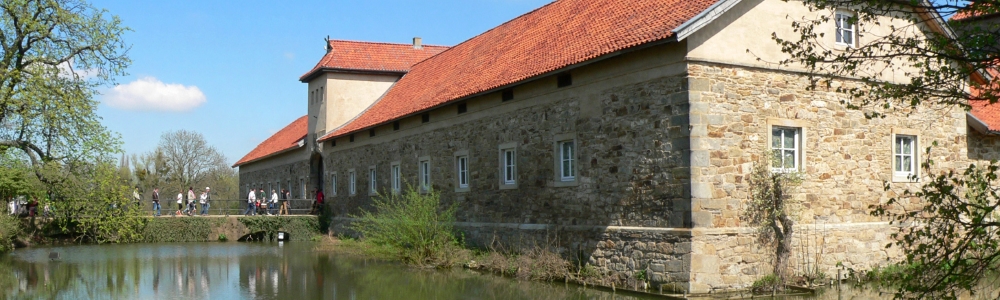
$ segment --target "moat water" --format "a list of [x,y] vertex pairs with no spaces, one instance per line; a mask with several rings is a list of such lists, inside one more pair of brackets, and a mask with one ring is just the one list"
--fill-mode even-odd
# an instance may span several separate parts
[[[616,293],[569,284],[522,281],[464,270],[420,270],[392,263],[371,261],[324,252],[313,251],[313,243],[185,243],[177,244],[87,245],[24,249],[0,256],[0,299],[293,299],[297,300],[312,299],[659,299],[639,295]],[[790,299],[872,299],[873,294],[835,291],[807,297],[794,297]],[[58,259],[50,259],[51,253],[58,253]]]

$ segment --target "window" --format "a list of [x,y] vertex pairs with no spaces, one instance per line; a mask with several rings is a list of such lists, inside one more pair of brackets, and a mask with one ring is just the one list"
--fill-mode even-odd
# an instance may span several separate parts
[[334,173],[331,175],[330,182],[330,194],[334,196],[338,195],[337,194],[337,175],[338,174]]
[[456,159],[458,184],[459,188],[469,188],[468,169],[468,155],[465,156],[458,156]]
[[376,134],[376,130],[373,128],[369,130],[369,137],[374,137]]
[[572,85],[572,78],[570,74],[569,73],[565,73],[557,76],[557,87],[564,87]]
[[349,142],[354,142],[354,134],[350,134],[349,137]]
[[377,192],[377,175],[376,170],[374,166],[373,166],[369,168],[370,180],[369,190],[370,194],[376,194]]
[[349,171],[349,194],[352,195],[356,195],[356,174],[353,168]]
[[801,131],[799,128],[777,127],[773,127],[771,138],[772,160],[772,170],[778,172],[797,172],[800,168],[800,135]]
[[310,104],[314,103],[315,95],[315,91],[310,91],[309,96],[309,100]]
[[326,96],[324,92],[324,87],[320,87],[319,92],[318,103],[321,104],[325,102],[326,98]]
[[393,124],[393,130],[399,130],[400,128],[400,122],[398,121],[394,121]]
[[894,177],[908,178],[912,175],[916,174],[916,159],[917,137],[915,136],[903,135],[896,135],[893,143],[894,153]]
[[421,115],[421,121],[422,123],[426,123],[429,122],[430,118],[430,117],[429,113],[425,113]]
[[420,190],[425,192],[430,190],[430,161],[429,157],[423,157],[419,159],[419,178]]
[[506,143],[499,146],[500,183],[500,188],[505,189],[516,188],[517,179],[516,164],[516,149],[517,145],[514,141],[510,143]]
[[846,12],[838,12],[835,14],[836,34],[836,44],[851,47],[855,45],[856,29],[853,18],[853,14]]
[[398,161],[391,164],[391,186],[392,192],[397,193],[401,192],[401,175],[400,164]]
[[559,142],[559,168],[560,180],[565,182],[574,181],[576,172],[575,167],[575,141],[571,140],[567,140]]
[[336,147],[336,139],[331,139],[330,142],[330,146],[332,147]]
[[457,110],[458,114],[461,114],[467,112],[467,104],[463,102],[464,103],[461,103],[457,104]]
[[513,100],[514,96],[514,92],[513,89],[506,89],[501,92],[501,97],[502,101],[506,101]]
[[307,187],[304,178],[300,178],[300,185],[301,195],[300,199],[308,199],[313,195],[307,195]]

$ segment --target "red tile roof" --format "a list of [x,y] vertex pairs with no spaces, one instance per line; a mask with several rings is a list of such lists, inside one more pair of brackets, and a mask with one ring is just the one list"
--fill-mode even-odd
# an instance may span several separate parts
[[708,8],[719,0],[559,0],[518,17],[417,64],[377,102],[353,121],[325,136],[320,140],[325,140],[378,125],[468,96],[501,87],[624,49],[674,36],[674,29]]
[[298,142],[307,136],[307,132],[308,120],[307,116],[302,116],[274,134],[269,138],[261,143],[254,149],[233,165],[235,167],[252,162],[292,149],[300,147]]
[[969,19],[975,19],[980,17],[984,17],[998,14],[998,12],[991,12],[990,7],[988,6],[979,7],[979,9],[970,6],[958,11],[953,15],[951,16],[951,20],[958,21],[965,21]]
[[972,107],[971,111],[972,115],[987,125],[990,131],[1000,132],[1000,103],[991,104],[985,100],[977,100],[969,102]]
[[328,40],[330,50],[317,64],[314,68],[300,77],[300,81],[306,81],[324,69],[359,71],[404,73],[410,70],[413,65],[441,52],[449,48],[444,46],[423,45],[421,49],[414,49],[413,44],[401,44],[335,40]]

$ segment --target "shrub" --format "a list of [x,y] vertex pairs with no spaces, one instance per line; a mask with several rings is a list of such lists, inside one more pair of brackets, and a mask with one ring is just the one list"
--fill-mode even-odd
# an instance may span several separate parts
[[457,240],[453,232],[453,223],[455,219],[455,206],[442,207],[439,193],[433,190],[422,194],[411,187],[404,193],[378,196],[373,199],[373,211],[363,211],[358,215],[350,215],[358,220],[351,224],[350,228],[362,234],[364,241],[376,247],[375,251],[383,251],[408,263],[424,264],[449,258],[447,252],[458,249]]
[[0,208],[0,253],[9,251],[13,249],[13,245],[15,238],[22,232],[21,222],[16,218],[8,213],[5,208]]

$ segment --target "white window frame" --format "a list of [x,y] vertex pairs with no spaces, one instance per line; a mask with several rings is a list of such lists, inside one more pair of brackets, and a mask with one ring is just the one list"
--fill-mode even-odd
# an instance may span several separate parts
[[456,185],[455,192],[469,192],[471,184],[470,179],[469,152],[466,150],[455,152],[454,157],[456,176]]
[[[566,140],[558,142],[559,150],[560,169],[559,167],[560,181],[564,182],[569,181],[576,181],[576,145],[575,140]],[[567,145],[569,146],[567,154]]]
[[[891,158],[890,169],[893,182],[915,182],[911,177],[920,175],[920,138],[919,131],[908,129],[898,129],[894,128],[892,131],[890,148]],[[902,154],[897,152],[901,139],[910,139],[910,153],[906,153]],[[900,170],[897,160],[906,157],[910,158],[910,172]]]
[[357,194],[356,183],[356,173],[355,169],[350,169],[348,170],[349,178],[349,195],[353,196]]
[[517,142],[510,142],[499,145],[499,189],[513,189],[517,188]]
[[373,165],[369,167],[369,195],[376,195],[378,194],[377,187],[377,170],[375,165]]
[[401,192],[402,185],[402,181],[401,177],[402,177],[400,164],[399,160],[391,163],[390,167],[391,183],[391,189],[393,193],[398,194]]
[[[791,173],[801,171],[802,162],[802,154],[803,150],[802,135],[803,131],[801,127],[777,126],[771,126],[769,133],[769,142],[770,154],[772,158],[772,164],[771,168],[772,172],[781,173]],[[788,151],[792,151],[793,166],[790,169],[785,167],[784,154]],[[791,148],[786,147],[783,142],[787,137],[789,130],[792,134],[793,144]],[[774,142],[775,131],[781,131],[779,144],[776,149]],[[776,158],[774,153],[776,150],[780,154]],[[776,163],[779,167],[774,167]],[[781,159],[778,161],[773,161],[777,159]]]
[[[578,163],[579,157],[579,143],[576,137],[576,133],[570,132],[555,135],[552,140],[553,184],[554,187],[564,187],[579,186],[579,181],[580,167]],[[563,156],[562,147],[566,143],[573,143],[573,153],[570,153],[569,162],[572,168],[572,176],[565,176],[562,169],[564,160],[567,158]]]
[[307,187],[306,182],[304,177],[300,177],[299,180],[300,189],[301,193],[299,199],[309,199],[310,196],[307,195]]
[[[856,47],[858,34],[857,35],[858,28],[858,23],[851,24],[849,20],[857,15],[852,12],[841,10],[836,10],[834,16],[835,30],[834,37],[836,45],[849,48],[852,47]],[[850,36],[850,42],[844,42],[843,36],[845,35]],[[850,28],[845,28],[846,26],[850,26]]]
[[337,196],[337,172],[332,172],[330,176],[330,182],[331,186],[330,187],[331,189],[330,194],[333,196]]
[[429,191],[431,187],[431,181],[430,174],[431,172],[430,157],[428,156],[418,158],[418,180],[420,187],[420,191],[425,192]]

